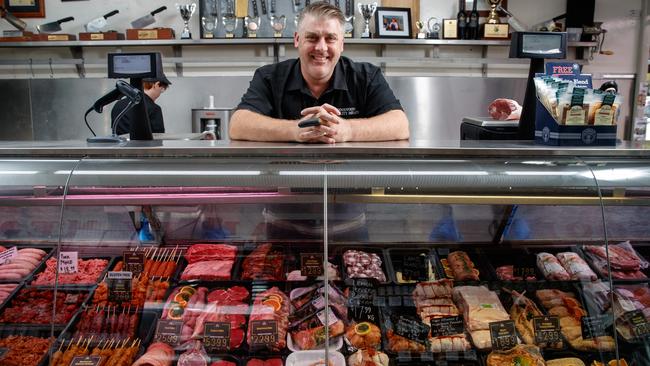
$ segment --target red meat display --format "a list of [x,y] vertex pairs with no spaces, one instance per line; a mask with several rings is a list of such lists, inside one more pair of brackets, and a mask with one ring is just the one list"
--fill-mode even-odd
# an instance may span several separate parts
[[247,362],[246,366],[283,366],[283,363],[281,359],[277,358],[265,360],[257,359],[253,358],[255,359],[251,359]]
[[227,280],[231,279],[232,268],[237,254],[237,247],[223,244],[195,244],[188,249],[185,255],[188,264],[180,278],[184,280]]
[[[33,248],[25,248],[17,251],[17,255],[3,264],[0,265],[0,280],[20,281],[26,277],[39,265],[46,254],[46,252],[42,250]],[[0,249],[0,253],[4,251],[4,249]]]
[[[99,279],[99,277],[106,268],[108,264],[108,260],[102,259],[78,259],[78,271],[75,273],[59,273],[58,282],[59,285],[67,284],[80,285],[93,285],[97,283]],[[57,265],[58,262],[56,258],[51,258],[46,261],[46,269],[41,273],[37,275],[36,280],[32,282],[32,285],[54,285],[56,277]]]
[[54,296],[54,291],[50,290],[43,290],[28,288],[22,290],[14,297],[9,305],[0,316],[0,323],[41,324],[49,324],[52,320],[57,324],[66,324],[80,307],[86,295],[85,293],[69,293],[62,291],[58,291],[56,295],[56,312],[53,320],[52,318],[52,303]]
[[288,327],[288,319],[290,308],[289,298],[281,291],[276,287],[274,287],[257,295],[254,301],[250,316],[247,337],[247,341],[250,347],[253,344],[252,339],[252,328],[250,325],[251,322],[260,320],[275,321],[277,325],[277,339],[276,343],[266,344],[266,348],[274,352],[278,352],[286,347],[286,334]]
[[[608,246],[609,256],[609,261],[612,272],[612,277],[618,279],[644,279],[648,277],[640,270],[648,268],[649,263],[638,256],[636,252],[629,242],[623,242],[621,243]],[[603,276],[607,276],[607,252],[605,246],[599,245],[586,245],[582,247],[587,258],[593,265]]]
[[222,289],[214,290],[207,295],[208,304],[198,318],[192,336],[193,340],[203,336],[205,322],[225,322],[230,323],[230,341],[229,350],[234,350],[240,347],[243,343],[245,331],[246,317],[248,313],[249,307],[244,301],[248,299],[249,295],[248,291],[242,287],[236,286],[226,290]]
[[243,260],[243,268],[242,279],[278,281],[285,279],[283,273],[284,255],[280,252],[273,249],[272,245],[267,243],[260,245]]

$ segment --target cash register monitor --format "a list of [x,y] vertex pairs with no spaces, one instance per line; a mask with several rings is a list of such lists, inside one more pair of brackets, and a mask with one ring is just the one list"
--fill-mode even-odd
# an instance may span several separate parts
[[[131,86],[143,91],[142,78],[156,78],[160,76],[163,70],[160,53],[154,52],[149,53],[108,53],[108,78],[129,78]],[[130,110],[126,112],[131,122],[130,131],[130,140],[152,140],[153,136],[147,110],[146,105],[143,101]]]

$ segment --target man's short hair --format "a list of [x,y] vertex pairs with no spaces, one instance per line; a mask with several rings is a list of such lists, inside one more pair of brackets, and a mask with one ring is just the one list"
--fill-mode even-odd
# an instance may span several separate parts
[[326,1],[317,1],[307,6],[300,12],[298,20],[298,28],[300,28],[300,25],[307,14],[314,16],[315,18],[319,18],[334,19],[338,20],[342,27],[345,23],[345,17],[342,11],[337,7],[333,5]]

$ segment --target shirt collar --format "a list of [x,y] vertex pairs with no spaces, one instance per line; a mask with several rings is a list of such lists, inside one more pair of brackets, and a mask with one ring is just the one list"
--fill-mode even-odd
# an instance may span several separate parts
[[[287,86],[287,91],[292,91],[299,90],[311,96],[311,94],[302,75],[300,68],[300,61],[297,59],[290,74],[290,79]],[[342,63],[342,56],[335,67],[332,77],[333,81],[326,91],[335,90],[342,90],[347,91],[348,89]]]

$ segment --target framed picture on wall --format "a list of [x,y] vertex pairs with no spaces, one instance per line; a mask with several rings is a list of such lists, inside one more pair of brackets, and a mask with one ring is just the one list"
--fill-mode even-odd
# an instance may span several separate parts
[[45,0],[3,0],[4,7],[7,11],[20,18],[45,18]]
[[378,7],[375,16],[375,24],[376,34],[378,38],[412,38],[411,23],[411,15],[410,8],[382,7]]
[[[487,0],[459,0],[459,10],[460,8],[460,3],[465,1],[465,8],[467,12],[471,11],[473,7],[474,1],[477,1],[477,9],[479,13],[479,17],[487,17],[489,14],[491,8]],[[507,6],[508,0],[501,0],[500,4],[503,8],[507,10],[508,8]],[[506,16],[506,14],[499,12],[500,17]]]

